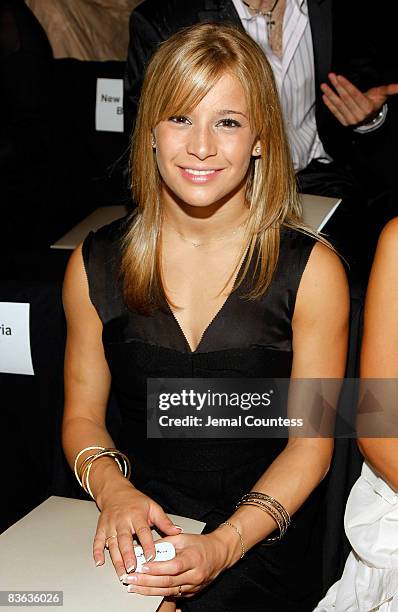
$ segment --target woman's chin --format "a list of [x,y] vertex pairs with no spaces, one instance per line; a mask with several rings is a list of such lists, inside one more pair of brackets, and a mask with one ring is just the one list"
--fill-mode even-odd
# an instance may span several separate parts
[[180,205],[187,207],[196,208],[200,209],[209,208],[219,205],[225,201],[225,197],[221,194],[188,194],[183,192],[179,194],[175,194],[177,197],[174,198],[176,202]]

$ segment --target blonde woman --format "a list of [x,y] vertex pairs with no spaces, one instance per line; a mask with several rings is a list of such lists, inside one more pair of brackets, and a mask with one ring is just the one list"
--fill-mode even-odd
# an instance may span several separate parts
[[[66,456],[89,480],[82,461],[93,453],[88,447],[116,447],[105,426],[106,406],[111,382],[120,402],[122,425],[118,448],[132,459],[131,481],[124,477],[112,456],[103,456],[91,463],[89,486],[101,512],[92,553],[97,564],[103,564],[106,543],[117,574],[132,592],[171,598],[161,609],[175,610],[174,597],[182,610],[308,611],[319,597],[320,555],[319,485],[329,468],[333,444],[331,439],[185,440],[146,440],[146,380],[150,377],[246,378],[251,377],[342,377],[345,366],[348,300],[345,273],[336,254],[299,223],[300,206],[272,72],[260,48],[248,36],[232,26],[202,24],[180,32],[161,45],[148,67],[133,141],[131,186],[138,205],[137,214],[92,233],[72,255],[65,278],[64,301],[68,324],[66,360],[66,396],[63,439]],[[151,563],[154,552],[150,526],[158,527],[176,547],[175,560]],[[183,534],[166,516],[165,511],[206,521],[205,535]],[[136,573],[132,534],[137,534],[148,562],[143,573]],[[249,493],[257,504],[248,506],[243,496]],[[281,540],[290,516],[294,514],[292,526]],[[272,533],[273,545],[260,546]]]

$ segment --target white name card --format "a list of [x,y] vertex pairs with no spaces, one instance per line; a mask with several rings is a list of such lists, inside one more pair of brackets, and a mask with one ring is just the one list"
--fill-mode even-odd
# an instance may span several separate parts
[[34,375],[31,353],[29,320],[30,310],[30,303],[23,303],[0,302],[0,373],[21,374]]
[[96,108],[96,131],[123,132],[124,127],[123,116],[123,79],[115,79],[97,78]]

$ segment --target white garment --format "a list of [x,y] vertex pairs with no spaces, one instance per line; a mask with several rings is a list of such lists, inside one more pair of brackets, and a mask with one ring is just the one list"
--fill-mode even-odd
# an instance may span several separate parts
[[330,588],[325,597],[312,612],[398,612],[398,496],[382,478],[378,477],[368,465],[364,462],[361,475],[354,485],[348,498],[345,516],[345,531],[353,549],[348,558],[341,579]]
[[232,0],[247,34],[257,42],[263,50],[272,68],[278,89],[294,166],[296,172],[304,168],[314,159],[322,158],[326,160],[331,160],[325,151],[318,135],[315,116],[315,84],[314,61],[312,37],[307,8],[307,4],[305,0],[300,4],[295,0],[286,0],[286,6],[283,23],[282,52],[282,59],[276,56],[269,45],[265,15],[258,15],[252,16],[247,7],[241,0]]

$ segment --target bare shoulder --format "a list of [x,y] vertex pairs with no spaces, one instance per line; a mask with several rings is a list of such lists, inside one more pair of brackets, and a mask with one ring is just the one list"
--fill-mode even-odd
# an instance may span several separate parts
[[83,259],[82,250],[82,245],[79,245],[73,252],[70,258],[66,269],[63,286],[63,300],[64,308],[68,324],[76,318],[81,322],[90,318],[99,319],[95,309],[90,299],[88,281]]
[[349,296],[348,284],[346,274],[342,263],[339,256],[328,246],[318,241],[313,248],[302,276],[297,295],[296,306],[294,315],[296,319],[304,313],[321,313],[325,314],[334,310],[338,313],[348,312]]
[[365,305],[364,330],[361,355],[361,377],[389,377],[394,378],[398,377],[398,265],[398,217],[389,222],[385,227],[380,236],[368,284]]
[[333,278],[346,278],[345,270],[340,257],[332,248],[321,242],[317,241],[314,246],[311,253],[303,276],[311,277],[316,276],[320,281],[327,274],[331,274]]
[[384,242],[392,240],[396,242],[398,246],[398,217],[396,217],[389,221],[383,229],[380,236],[380,241]]
[[[392,309],[392,305],[398,303],[398,268],[397,264],[398,258],[398,217],[388,223],[384,228],[380,235],[372,268],[368,285],[366,304],[366,311],[368,314],[372,311],[372,318],[378,316],[379,307],[382,307],[385,312],[384,316],[387,316],[387,311]],[[377,307],[375,311],[371,310],[373,306]]]
[[375,265],[386,267],[393,267],[395,271],[397,268],[396,264],[398,257],[398,217],[397,217],[388,222],[382,231],[379,238],[375,258]]
[[82,253],[82,245],[80,245],[72,252],[67,265],[63,285],[63,300],[68,304],[69,301],[75,297],[79,297],[79,289],[84,291],[84,284],[87,284]]
[[328,246],[318,241],[313,247],[299,285],[292,322],[293,340],[293,358],[292,377],[338,378],[343,376],[345,368],[348,332],[349,308],[349,293],[347,280],[344,268],[338,255]]

